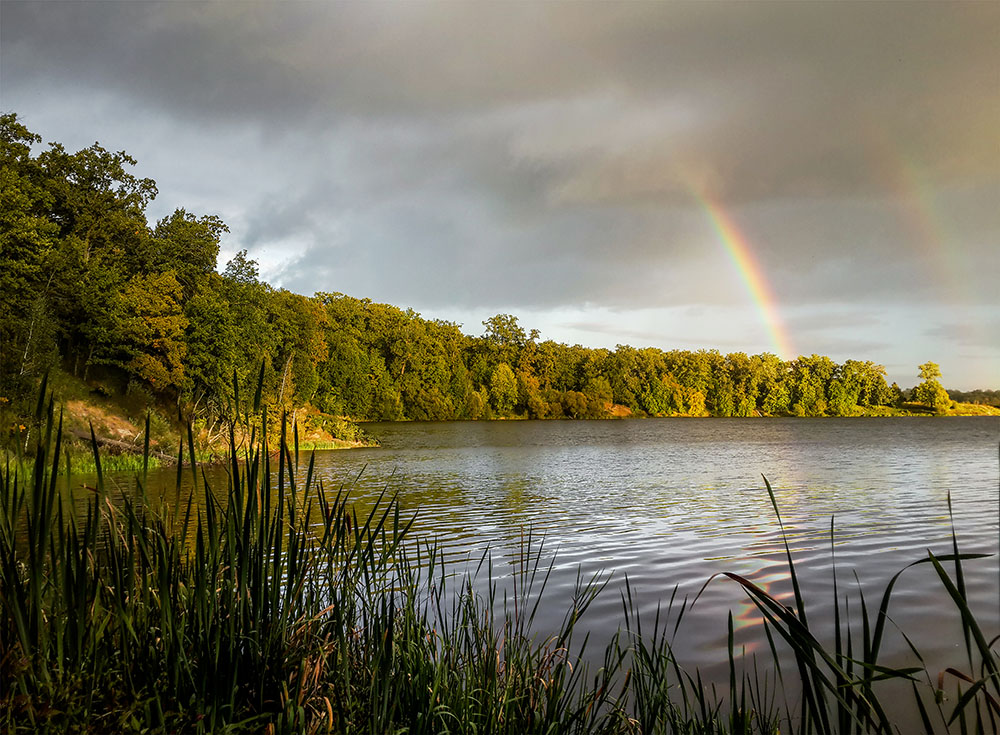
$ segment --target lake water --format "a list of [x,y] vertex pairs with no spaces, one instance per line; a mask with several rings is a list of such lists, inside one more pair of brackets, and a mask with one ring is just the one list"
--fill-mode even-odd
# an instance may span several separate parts
[[[995,555],[966,565],[969,598],[988,639],[1000,632],[998,452],[1000,417],[962,418],[822,419],[658,419],[615,421],[531,421],[367,424],[364,429],[382,442],[378,448],[316,453],[317,474],[331,490],[347,485],[359,504],[368,504],[385,488],[396,494],[404,512],[417,512],[416,533],[436,537],[457,564],[491,547],[498,569],[516,557],[525,533],[544,537],[543,562],[554,564],[538,626],[558,626],[579,576],[608,572],[612,582],[590,610],[583,626],[598,639],[610,637],[622,621],[620,591],[626,574],[648,616],[679,586],[679,595],[694,597],[711,576],[727,570],[749,577],[782,599],[791,593],[781,534],[762,479],[765,474],[774,489],[814,625],[829,621],[832,596],[831,517],[841,594],[857,595],[856,572],[873,608],[892,575],[930,550],[937,554],[950,553],[952,525],[948,509],[949,493],[961,550]],[[894,622],[914,640],[934,672],[950,665],[967,669],[954,607],[928,564],[904,573],[889,609]],[[710,584],[682,624],[676,650],[683,664],[715,678],[725,674],[726,610],[736,615],[739,642],[751,650],[760,645],[758,617],[736,583],[718,578]],[[888,641],[886,663],[912,662],[899,635]]]

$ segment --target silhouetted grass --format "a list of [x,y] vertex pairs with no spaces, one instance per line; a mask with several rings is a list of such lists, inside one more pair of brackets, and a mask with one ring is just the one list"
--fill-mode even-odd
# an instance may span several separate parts
[[[968,667],[928,673],[923,666],[892,668],[879,663],[897,574],[871,611],[861,594],[848,609],[834,580],[834,644],[828,647],[813,633],[791,551],[786,548],[795,604],[790,608],[743,576],[724,574],[750,596],[765,622],[768,655],[745,674],[729,617],[729,685],[722,693],[679,664],[670,645],[692,604],[673,594],[652,621],[641,619],[628,581],[624,584],[620,632],[589,667],[583,661],[587,640],[574,634],[580,620],[608,580],[580,579],[558,630],[540,632],[534,618],[549,575],[537,543],[528,538],[513,577],[500,582],[487,556],[480,563],[479,576],[447,574],[438,548],[409,537],[412,522],[387,495],[359,517],[346,491],[330,491],[314,479],[312,458],[301,468],[283,427],[276,443],[267,434],[266,416],[242,453],[232,439],[226,488],[210,488],[195,463],[179,464],[176,502],[154,508],[145,500],[145,465],[138,469],[140,499],[111,503],[104,493],[104,466],[94,441],[95,492],[79,515],[63,502],[56,478],[61,460],[61,419],[43,387],[36,414],[39,429],[34,455],[9,459],[0,476],[0,730],[7,732],[528,733],[895,732],[879,694],[885,681],[908,683],[914,716],[928,732],[996,732],[1000,718],[997,640],[979,628],[966,597],[963,564],[981,555],[950,553],[913,562],[932,566],[941,584],[926,594],[947,594],[961,623]],[[797,703],[777,705],[777,692],[788,685],[801,693]],[[781,671],[782,647],[790,649],[795,671]],[[196,489],[180,493],[182,474],[189,471]]]

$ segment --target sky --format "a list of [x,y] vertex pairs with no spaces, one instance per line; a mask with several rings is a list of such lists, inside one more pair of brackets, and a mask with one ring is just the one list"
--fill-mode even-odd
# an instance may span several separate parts
[[401,306],[479,334],[487,317],[508,312],[547,339],[593,347],[635,346],[832,357],[876,361],[904,388],[918,383],[917,365],[938,362],[947,388],[1000,388],[1000,3],[530,2],[0,2],[0,111],[16,113],[29,129],[74,151],[96,142],[137,158],[136,174],[156,179],[159,193],[147,212],[152,222],[181,207],[194,214],[219,214],[228,225],[219,264],[246,248],[269,283],[305,294],[337,292]]

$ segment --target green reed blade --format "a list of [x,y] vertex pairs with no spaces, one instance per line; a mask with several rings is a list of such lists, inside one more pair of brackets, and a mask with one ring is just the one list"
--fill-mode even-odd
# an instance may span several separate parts
[[198,475],[194,447],[192,422],[189,418],[186,423],[187,427],[189,458],[192,475],[192,488],[197,487],[197,483]]
[[150,450],[150,418],[151,412],[147,410],[145,421],[143,455],[142,483],[145,487],[148,473]]
[[314,449],[310,453],[310,457],[307,469],[307,473],[305,483],[303,488],[303,492],[308,495],[314,474],[315,460],[316,453]]
[[49,377],[49,373],[47,370],[42,374],[41,383],[38,392],[38,398],[35,410],[35,422],[41,422],[43,418],[45,409],[45,401]]
[[52,454],[53,462],[51,473],[49,493],[51,497],[55,497],[57,490],[56,482],[59,474],[58,469],[59,469],[61,444],[63,429],[63,409],[60,408],[58,423],[55,440],[55,447]]
[[91,437],[91,447],[95,465],[95,469],[97,477],[97,488],[100,495],[104,496],[104,480],[98,445],[92,422],[89,422],[90,433]]
[[[723,576],[733,579],[747,590],[758,609],[792,648],[795,654],[802,678],[805,696],[809,702],[812,715],[818,718],[817,726],[824,732],[830,732],[830,726],[826,718],[826,708],[821,702],[822,693],[827,690],[845,708],[850,708],[850,704],[836,685],[822,669],[816,659],[817,655],[835,675],[842,672],[836,661],[813,636],[804,623],[788,608],[749,580],[733,573],[723,572]],[[879,718],[887,728],[888,721],[876,699],[867,702]]]
[[233,387],[234,403],[233,420],[238,420],[241,414],[240,407],[241,403],[240,399],[239,380],[236,367],[233,367],[233,379],[232,383]]
[[918,690],[915,682],[911,682],[911,686],[913,694],[921,720],[925,733],[932,733],[935,731],[929,715]]
[[[928,559],[933,566],[946,590],[960,612],[964,624],[968,629],[978,648],[978,652],[982,659],[982,666],[987,675],[984,679],[992,682],[995,690],[1000,696],[1000,664],[990,647],[969,606],[967,601],[949,577],[940,562],[946,557],[936,557],[928,550]],[[954,555],[959,559],[963,559],[970,555]]]
[[975,701],[977,695],[981,690],[985,697],[987,705],[995,714],[1000,715],[1000,704],[985,688],[990,679],[984,678],[973,682],[971,686],[966,690],[962,694],[956,703],[951,716],[946,723],[950,725],[954,722],[971,702]]
[[255,416],[261,412],[261,401],[263,389],[266,362],[262,359],[260,368],[256,387],[254,395],[253,406],[253,413]]
[[182,481],[183,460],[184,448],[183,435],[179,440],[177,460],[176,478],[176,482],[175,486],[178,499]]

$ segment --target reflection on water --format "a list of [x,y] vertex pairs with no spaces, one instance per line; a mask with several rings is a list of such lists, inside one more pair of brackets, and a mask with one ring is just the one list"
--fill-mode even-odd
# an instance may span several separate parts
[[[782,538],[761,477],[764,473],[773,485],[812,618],[820,630],[832,595],[830,524],[835,519],[835,551],[841,594],[857,592],[856,573],[871,602],[897,570],[931,550],[946,554],[950,549],[949,493],[962,550],[998,554],[998,449],[1000,418],[979,417],[938,419],[670,419],[595,421],[370,424],[364,428],[382,442],[378,448],[316,453],[316,472],[329,490],[348,487],[359,506],[370,505],[384,488],[397,495],[404,511],[417,512],[416,533],[434,535],[454,560],[477,559],[488,545],[496,560],[515,558],[525,531],[544,536],[547,559],[556,556],[541,620],[560,621],[579,572],[613,571],[613,583],[588,612],[590,631],[609,637],[621,622],[621,600],[615,589],[627,575],[644,612],[652,614],[678,584],[682,595],[694,596],[711,576],[727,570],[745,576],[787,602],[791,594]],[[684,623],[680,654],[685,663],[718,672],[726,639],[726,611],[732,610],[741,631],[737,642],[753,648],[760,620],[735,582],[718,577],[706,588]],[[955,624],[953,609],[929,567],[909,570],[898,587],[890,614],[930,659],[930,667],[949,665],[958,652],[941,635],[942,626]],[[997,556],[968,566],[967,586],[973,606],[988,632],[1000,629]],[[175,475],[168,469],[162,479],[151,478],[150,491],[166,486],[172,498]],[[207,474],[224,489],[225,471],[216,467]],[[906,656],[901,638],[891,655]],[[124,492],[130,492],[127,478],[118,478]]]

